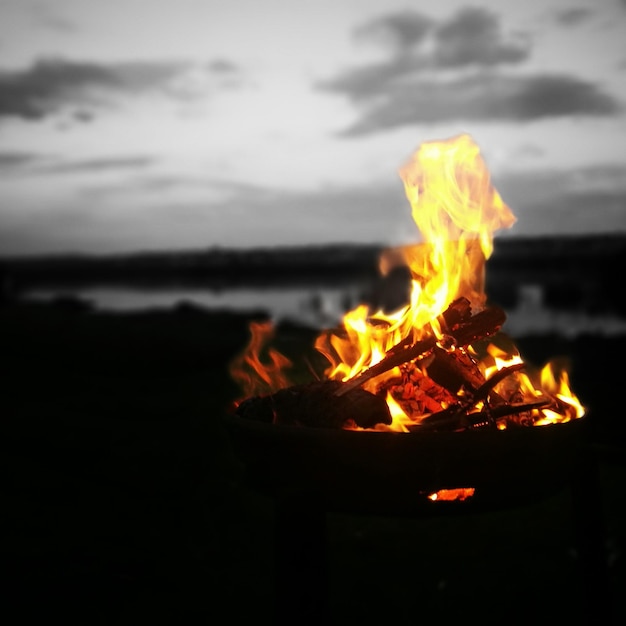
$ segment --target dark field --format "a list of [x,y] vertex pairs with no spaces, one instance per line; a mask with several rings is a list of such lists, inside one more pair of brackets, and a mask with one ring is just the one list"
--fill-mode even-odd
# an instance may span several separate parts
[[[243,468],[219,419],[238,390],[231,381],[226,366],[247,340],[248,317],[179,307],[176,311],[118,316],[93,313],[70,301],[47,305],[5,305],[0,311],[2,370],[2,460],[3,464],[2,605],[9,624],[163,624],[271,622],[274,615],[274,502],[245,488]],[[487,514],[414,519],[340,514],[328,514],[329,605],[334,624],[441,624],[468,620],[494,624],[585,623],[583,587],[571,506],[571,489],[567,488],[537,502]],[[581,336],[572,340],[541,336],[517,342],[527,361],[540,364],[554,356],[567,355],[572,361],[572,387],[590,411],[589,446],[599,457],[599,494],[589,493],[589,505],[598,515],[604,535],[599,537],[608,572],[608,595],[596,609],[594,623],[623,623],[626,618],[624,549],[626,542],[623,388],[623,369],[614,362],[626,351],[626,337]],[[313,332],[287,325],[278,329],[279,348],[294,355],[309,349]]]

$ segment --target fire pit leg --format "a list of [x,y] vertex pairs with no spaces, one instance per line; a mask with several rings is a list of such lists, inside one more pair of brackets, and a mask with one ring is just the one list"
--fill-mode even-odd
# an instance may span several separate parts
[[586,624],[610,624],[612,617],[612,597],[606,556],[604,519],[600,489],[598,460],[595,453],[591,448],[581,453],[575,467],[572,483],[572,498],[574,526],[581,571],[581,581],[583,588],[583,598]]
[[326,554],[326,511],[310,496],[299,494],[287,494],[277,498],[275,502],[275,612],[277,624],[293,626],[329,624],[327,555]]

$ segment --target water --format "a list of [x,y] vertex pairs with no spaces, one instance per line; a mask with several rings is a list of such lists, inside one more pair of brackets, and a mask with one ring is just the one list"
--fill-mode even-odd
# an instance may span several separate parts
[[106,312],[129,312],[145,310],[168,310],[185,303],[211,311],[232,311],[240,313],[253,313],[264,312],[277,322],[287,320],[317,327],[332,327],[339,323],[344,313],[353,308],[363,299],[363,289],[358,287],[299,287],[263,288],[247,287],[213,290],[181,288],[91,287],[87,288],[63,288],[37,289],[24,294],[26,300],[47,301],[60,297],[76,298],[90,303],[95,310]]
[[[246,287],[212,290],[181,288],[94,287],[37,289],[23,295],[26,300],[48,301],[58,297],[70,297],[89,302],[96,311],[127,312],[146,310],[168,310],[185,302],[209,311],[231,311],[241,313],[265,313],[276,322],[290,321],[316,328],[332,328],[338,325],[345,313],[364,301],[366,290],[361,286],[305,287],[264,288]],[[532,334],[554,334],[572,338],[584,333],[613,336],[626,334],[626,319],[612,314],[600,314],[592,315],[584,311],[565,311],[545,306],[541,286],[524,286],[519,289],[516,305],[506,311],[507,318],[503,330],[512,337],[520,337]]]

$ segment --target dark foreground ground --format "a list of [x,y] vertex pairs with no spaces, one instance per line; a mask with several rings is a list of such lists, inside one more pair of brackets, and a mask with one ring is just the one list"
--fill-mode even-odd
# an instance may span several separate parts
[[[0,310],[2,513],[1,549],[3,622],[10,625],[53,623],[92,625],[271,623],[274,615],[274,509],[271,500],[245,489],[242,466],[219,419],[237,392],[226,366],[247,340],[248,317],[205,313],[185,306],[174,312],[120,316],[95,314],[68,303],[55,305],[7,306]],[[573,528],[570,488],[566,488],[545,500],[490,514],[422,519],[328,514],[328,548],[331,615],[335,624],[432,624],[472,622],[495,624],[583,623],[580,559]],[[594,419],[589,442],[600,456],[600,514],[611,607],[598,607],[598,615],[614,615],[594,623],[626,623],[626,536],[624,376],[620,361],[626,353],[626,337],[582,336],[571,340],[541,336],[516,342],[527,360],[540,364],[558,354],[572,359],[572,385]],[[284,350],[296,353],[310,345],[311,331],[286,326],[278,331]]]

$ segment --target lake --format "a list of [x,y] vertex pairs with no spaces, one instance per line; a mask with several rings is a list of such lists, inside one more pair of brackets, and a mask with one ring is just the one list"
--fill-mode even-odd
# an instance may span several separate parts
[[[241,287],[216,290],[166,287],[150,288],[124,287],[85,287],[36,289],[23,294],[22,299],[44,301],[62,297],[76,298],[90,303],[94,310],[106,312],[126,312],[170,309],[185,303],[212,311],[221,310],[242,313],[265,313],[276,322],[289,321],[317,328],[332,328],[339,324],[344,313],[366,300],[366,290],[362,286],[271,287]],[[537,285],[525,285],[518,290],[516,305],[506,309],[507,319],[503,330],[514,338],[534,334],[555,334],[573,338],[585,333],[613,336],[626,334],[626,319],[613,314],[591,314],[582,310],[563,310],[545,306],[542,288]]]

